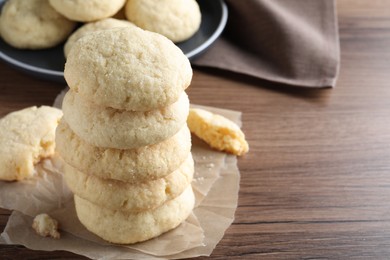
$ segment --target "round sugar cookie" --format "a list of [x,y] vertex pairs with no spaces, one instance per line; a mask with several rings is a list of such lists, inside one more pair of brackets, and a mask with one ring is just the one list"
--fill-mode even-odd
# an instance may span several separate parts
[[55,146],[55,130],[62,115],[62,111],[56,108],[44,106],[38,108],[34,106],[11,113],[0,119],[0,180],[5,180],[9,181],[26,179],[33,176],[34,172],[34,165],[44,158],[50,157],[54,154]]
[[87,22],[94,21],[110,17],[117,13],[125,4],[126,0],[49,0],[49,2],[53,8],[66,17],[71,20],[82,22]]
[[160,206],[167,201],[175,198],[181,194],[192,181],[194,170],[194,163],[191,154],[181,166],[166,177],[141,183],[131,183],[109,179],[104,179],[94,176],[92,172],[88,173],[84,173],[65,163],[64,172],[65,179],[68,186],[74,194],[95,204],[113,210],[130,211],[134,212],[150,210]]
[[3,40],[15,48],[26,49],[40,49],[52,47],[60,43],[65,40],[75,27],[76,23],[65,18],[51,7],[47,0],[8,0],[3,6],[0,18],[0,29]]
[[122,149],[131,149],[158,143],[173,136],[186,124],[186,120],[189,112],[189,102],[188,97],[184,91],[178,101],[166,107],[146,112],[141,111],[137,112],[103,107],[86,101],[72,91],[68,91],[64,98],[62,108],[64,113],[64,117],[70,128],[81,138],[92,145],[99,147]]
[[144,241],[158,236],[178,226],[189,216],[193,209],[195,202],[195,198],[190,184],[181,195],[165,203],[159,207],[148,211],[137,212],[117,211],[101,207],[81,198],[76,195],[74,197],[77,215],[81,223],[91,232],[105,240],[113,243],[124,244],[129,244]]
[[117,28],[90,33],[76,42],[68,55],[64,73],[65,78],[70,88],[81,95],[86,99],[103,106],[134,111],[147,111],[167,106],[175,102],[189,85],[192,77],[192,70],[189,61],[179,48],[165,37],[155,33],[145,31],[135,27]]
[[174,42],[180,42],[188,39],[199,29],[201,21],[201,12],[198,3],[194,0],[128,0],[125,6],[125,14],[128,20],[133,22],[138,26],[143,29],[161,34],[165,36]]
[[71,35],[66,42],[64,46],[64,51],[65,57],[67,57],[70,50],[75,42],[87,34],[91,32],[102,30],[110,29],[118,27],[124,27],[135,26],[134,24],[128,21],[115,19],[113,18],[107,18],[102,20],[85,24],[78,29],[73,33]]
[[80,171],[92,174],[100,178],[118,180],[128,182],[143,182],[160,178],[166,176],[178,168],[186,159],[190,153],[191,149],[191,134],[186,124],[174,136],[154,145],[145,146],[135,149],[129,149],[125,150],[101,148],[91,145],[81,139],[70,129],[65,120],[61,120],[56,131],[56,149],[64,160],[66,162]]

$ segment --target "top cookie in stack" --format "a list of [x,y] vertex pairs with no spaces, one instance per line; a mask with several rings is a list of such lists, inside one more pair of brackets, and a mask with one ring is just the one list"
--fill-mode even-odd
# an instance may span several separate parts
[[70,50],[64,73],[70,88],[63,101],[63,110],[64,116],[57,130],[56,136],[57,150],[66,163],[64,169],[65,179],[69,187],[75,193],[75,205],[78,218],[87,229],[106,240],[115,243],[133,243],[150,239],[176,227],[188,217],[194,206],[195,200],[191,185],[194,172],[194,164],[191,154],[191,138],[186,122],[189,111],[189,100],[184,90],[189,86],[192,76],[192,71],[189,61],[179,48],[163,36],[134,27],[125,27],[91,33],[78,40]]
[[163,36],[136,28],[118,28],[110,31],[93,33],[77,41],[67,61],[64,74],[71,91],[65,100],[64,105],[65,120],[71,125],[74,132],[90,143],[97,146],[124,149],[134,148],[159,142],[176,133],[185,122],[188,114],[188,98],[184,92],[191,82],[192,70],[189,62],[180,49]]
[[82,46],[75,49],[68,58],[65,68],[64,74],[69,87],[84,98],[102,106],[135,111],[148,111],[170,105],[178,100],[183,91],[189,86],[192,78],[192,71],[189,61],[183,54],[181,50],[166,38],[158,34],[147,32],[139,28],[123,29],[118,28],[104,33],[93,33],[79,40],[75,45]]

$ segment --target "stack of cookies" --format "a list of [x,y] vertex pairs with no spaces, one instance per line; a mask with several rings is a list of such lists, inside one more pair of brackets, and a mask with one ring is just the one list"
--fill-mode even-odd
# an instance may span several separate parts
[[192,76],[192,70],[188,59],[172,42],[163,36],[134,27],[128,27],[101,31],[88,34],[76,42],[69,53],[64,74],[70,89],[63,101],[64,116],[57,129],[56,138],[56,148],[66,163],[64,172],[67,184],[74,193],[75,205],[79,220],[89,230],[109,242],[124,244],[134,243],[150,239],[176,227],[188,217],[194,206],[194,196],[191,186],[194,169],[194,164],[191,154],[191,138],[186,122],[189,110],[189,100],[184,90],[189,86]]

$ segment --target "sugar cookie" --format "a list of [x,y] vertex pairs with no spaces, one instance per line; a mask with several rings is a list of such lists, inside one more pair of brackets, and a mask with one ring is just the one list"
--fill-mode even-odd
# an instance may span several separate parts
[[69,188],[78,196],[102,207],[108,208],[113,210],[130,211],[134,212],[139,211],[151,210],[180,195],[191,182],[193,177],[194,169],[194,162],[190,153],[186,161],[176,170],[166,177],[141,183],[131,183],[109,179],[104,179],[94,176],[93,172],[85,173],[79,171],[65,163],[64,176]]
[[99,178],[119,180],[127,182],[142,182],[160,178],[165,176],[177,169],[187,158],[191,149],[191,137],[189,129],[186,125],[174,136],[154,145],[146,146],[135,149],[130,149],[126,150],[101,148],[93,146],[84,141],[80,138],[70,129],[65,120],[62,119],[56,131],[56,149],[64,160],[69,164],[82,172],[92,173]]
[[199,29],[201,21],[201,14],[198,3],[194,0],[128,0],[125,6],[125,14],[127,18],[141,28],[161,34],[165,36],[174,42],[180,42],[189,38]]
[[189,61],[179,48],[166,38],[158,34],[145,31],[136,27],[125,27],[90,33],[76,42],[68,55],[64,73],[66,80],[70,88],[81,95],[85,99],[106,107],[138,111],[147,111],[167,106],[177,101],[184,89],[189,86],[192,76],[192,70]]
[[51,7],[47,0],[9,0],[4,4],[0,18],[0,27],[1,35],[5,42],[16,48],[27,49],[40,49],[52,47],[65,40],[75,27],[76,23],[65,18]]
[[77,215],[80,221],[89,231],[110,242],[121,244],[129,244],[144,241],[158,236],[180,225],[190,214],[194,206],[195,200],[191,184],[181,195],[167,202],[161,206],[152,210],[133,213],[124,211],[116,211],[98,206],[88,201],[81,198],[76,195],[74,196]]
[[18,111],[9,114],[0,120],[0,180],[21,180],[32,176],[34,172],[34,164],[38,163],[43,158],[49,157],[54,154],[55,146],[55,130],[59,120],[62,116],[61,110],[51,107],[43,106],[39,108],[34,106]]
[[70,128],[81,138],[92,145],[100,147],[123,149],[131,149],[158,143],[174,135],[185,125],[188,114],[189,106],[188,96],[183,92],[178,101],[166,107],[146,112],[135,112],[102,107],[86,101],[72,91],[69,91],[64,98],[62,108],[64,112],[64,117]]
[[135,26],[134,24],[128,21],[115,19],[113,18],[105,18],[107,19],[100,20],[96,22],[93,22],[85,24],[78,29],[73,33],[71,35],[66,42],[64,46],[64,51],[65,57],[67,57],[70,50],[75,42],[87,34],[91,32],[102,30],[110,29],[118,27],[122,27]]
[[117,13],[125,4],[126,0],[49,0],[49,2],[53,8],[66,17],[71,20],[82,22],[87,22],[94,21],[110,17]]

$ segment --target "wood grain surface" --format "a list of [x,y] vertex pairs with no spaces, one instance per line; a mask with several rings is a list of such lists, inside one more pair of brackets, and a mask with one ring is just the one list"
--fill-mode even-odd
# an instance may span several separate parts
[[[212,254],[212,259],[388,259],[390,254],[390,1],[339,0],[338,5],[341,47],[341,69],[337,87],[333,89],[312,90],[271,83],[225,72],[195,68],[193,83],[188,93],[193,103],[243,111],[243,128],[250,145],[250,152],[239,160],[239,167],[242,175],[236,219]],[[33,105],[51,104],[64,85],[39,80],[23,74],[0,63],[0,117],[12,111]],[[86,259],[70,253],[61,251],[50,252],[32,251],[21,246],[1,245],[0,250],[0,259]],[[4,228],[10,211],[0,209],[0,231]]]

